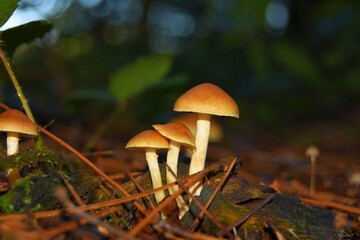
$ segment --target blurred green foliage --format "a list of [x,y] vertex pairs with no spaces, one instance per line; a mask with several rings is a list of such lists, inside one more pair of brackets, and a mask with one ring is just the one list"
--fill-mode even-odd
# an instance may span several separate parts
[[169,55],[152,55],[145,57],[139,57],[135,62],[122,67],[113,73],[110,77],[109,85],[109,89],[116,97],[118,101],[125,101],[132,97],[133,97],[142,92],[150,86],[154,85],[163,79],[170,70],[172,61],[172,57]]
[[9,19],[17,7],[18,5],[18,0],[0,0],[0,13],[1,11],[0,18],[0,27]]
[[51,30],[53,26],[49,23],[45,21],[34,21],[19,26],[8,29],[0,33],[0,38],[5,44],[4,48],[6,51],[9,57],[12,57],[17,47],[18,47],[22,44],[30,43],[34,40],[43,36]]
[[[334,119],[352,112],[360,100],[360,54],[359,3],[355,1],[340,2],[335,0],[311,2],[297,1],[241,1],[229,0],[189,1],[143,1],[113,0],[91,1],[68,0],[55,5],[46,18],[54,24],[56,29],[39,41],[17,49],[13,58],[14,68],[38,117],[76,120],[88,125],[99,124],[112,110],[118,100],[132,101],[125,110],[127,117],[119,119],[118,128],[127,129],[129,124],[148,124],[167,121],[173,114],[173,103],[182,92],[201,82],[213,82],[226,90],[239,104],[241,115],[239,122],[244,129],[275,130],[285,125],[313,119]],[[10,105],[19,106],[5,74],[0,70],[0,100]],[[39,1],[26,0],[29,7],[40,8]]]

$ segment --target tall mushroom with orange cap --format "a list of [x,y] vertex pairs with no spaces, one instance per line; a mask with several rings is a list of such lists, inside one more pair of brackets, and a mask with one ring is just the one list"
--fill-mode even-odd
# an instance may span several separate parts
[[[214,84],[208,83],[204,83],[196,86],[181,95],[176,101],[174,105],[174,111],[185,112],[191,112],[198,113],[196,137],[195,135],[196,150],[193,154],[190,165],[189,174],[193,174],[203,170],[204,169],[207,150],[211,120],[211,115],[226,116],[239,118],[239,110],[235,101],[223,90]],[[194,196],[199,196],[202,189],[201,181],[190,188],[190,192],[192,192]]]
[[[162,180],[159,166],[158,161],[158,156],[156,152],[157,149],[168,149],[169,145],[168,141],[161,135],[157,132],[153,130],[147,130],[138,134],[131,139],[127,144],[125,148],[132,149],[141,149],[145,150],[145,154],[148,165],[153,187],[153,188],[157,188],[162,187]],[[165,198],[165,192],[162,190],[154,193],[155,199],[158,204]]]
[[[157,131],[166,138],[169,139],[169,149],[167,153],[167,163],[168,167],[166,171],[166,178],[168,184],[176,181],[175,177],[171,173],[168,169],[169,167],[177,176],[177,170],[178,160],[181,144],[193,150],[195,149],[195,143],[194,138],[190,130],[184,125],[180,123],[169,123],[167,124],[159,124],[153,125],[156,131]],[[179,195],[176,199],[179,209],[179,219],[188,211],[188,207],[185,202],[183,198]],[[176,186],[169,187],[169,192],[171,195],[178,190],[178,185],[174,185]]]
[[38,131],[36,126],[25,114],[18,110],[14,109],[9,109],[0,114],[0,131],[7,132],[7,155],[9,156],[18,153],[18,144],[20,136],[34,137],[38,135]]

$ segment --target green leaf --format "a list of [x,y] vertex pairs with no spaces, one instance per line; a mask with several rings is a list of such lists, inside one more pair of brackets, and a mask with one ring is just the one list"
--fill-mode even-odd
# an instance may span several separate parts
[[53,25],[46,21],[34,21],[16,27],[5,30],[0,36],[1,40],[5,42],[5,48],[9,56],[13,55],[14,52],[18,46],[24,43],[28,43],[34,40],[43,36],[53,28]]
[[4,25],[8,20],[11,16],[17,7],[18,5],[19,0],[0,0],[0,27]]
[[109,89],[112,94],[120,101],[125,101],[141,93],[149,87],[154,85],[163,79],[169,71],[171,69],[172,57],[171,55],[159,55],[156,54],[144,57],[140,57],[133,62],[121,68],[114,73],[110,76]]
[[275,46],[274,53],[276,60],[282,65],[284,70],[289,74],[296,76],[303,82],[309,84],[315,84],[320,83],[321,79],[321,74],[317,70],[316,64],[304,50],[297,46],[287,43],[283,43]]

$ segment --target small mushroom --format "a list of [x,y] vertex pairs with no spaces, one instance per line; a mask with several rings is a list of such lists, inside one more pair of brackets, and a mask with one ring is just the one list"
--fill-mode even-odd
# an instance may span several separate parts
[[32,122],[25,114],[18,110],[14,109],[9,109],[0,114],[0,131],[7,132],[7,155],[9,156],[18,153],[18,144],[20,136],[25,137],[23,136],[30,137],[34,137],[38,135],[38,130],[35,123]]
[[[127,144],[125,148],[130,149],[141,149],[145,150],[145,154],[148,165],[151,178],[153,186],[153,188],[157,188],[162,187],[162,180],[159,166],[158,161],[158,156],[156,152],[157,149],[168,149],[169,145],[168,141],[161,135],[157,132],[153,130],[147,130],[138,134],[131,139]],[[158,204],[165,198],[165,192],[162,190],[154,193],[155,199]]]
[[306,156],[310,157],[311,163],[311,168],[310,185],[310,196],[313,196],[315,193],[315,186],[316,168],[316,159],[319,155],[319,150],[316,146],[312,145],[311,145],[306,149],[305,154]]
[[[154,129],[160,133],[163,136],[169,140],[169,149],[167,153],[167,164],[170,169],[177,175],[177,171],[178,159],[181,145],[189,148],[193,150],[195,149],[195,143],[194,138],[190,130],[184,125],[180,123],[169,123],[167,124],[159,124],[153,125]],[[179,209],[180,209],[179,214],[180,219],[189,209],[185,202],[183,198],[179,195],[176,199]],[[176,181],[175,177],[171,173],[167,167],[166,174],[166,178],[168,184]],[[169,187],[169,192],[172,196],[172,194],[179,189],[177,184],[176,186]]]
[[[204,169],[208,143],[211,121],[211,115],[226,116],[239,118],[239,110],[235,101],[224,91],[216,85],[209,83],[204,83],[194,87],[183,94],[177,99],[174,105],[174,111],[183,112],[191,112],[198,113],[197,124],[197,130],[195,138],[196,148],[191,160],[189,171],[190,175],[198,172]],[[194,196],[199,196],[202,189],[201,181],[190,188],[190,192],[192,192]]]

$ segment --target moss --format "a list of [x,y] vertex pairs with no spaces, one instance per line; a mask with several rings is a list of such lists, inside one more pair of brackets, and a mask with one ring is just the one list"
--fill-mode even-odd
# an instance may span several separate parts
[[84,203],[87,204],[112,199],[113,197],[112,191],[108,191],[102,184],[100,178],[80,170],[74,170],[73,164],[70,164],[58,153],[53,152],[47,149],[40,150],[28,150],[19,154],[2,159],[1,164],[1,170],[6,171],[10,168],[19,168],[21,173],[21,178],[17,180],[10,190],[0,196],[0,208],[2,213],[6,214],[27,212],[27,210],[38,211],[57,209],[61,205],[52,192],[59,186],[64,186],[63,180],[60,174],[70,183],[81,198]]
[[16,168],[20,169],[21,175],[26,176],[30,174],[40,174],[65,168],[65,162],[63,158],[59,154],[52,151],[46,148],[40,149],[42,150],[37,150],[29,149],[23,152],[14,155],[8,156],[2,159],[1,158],[0,171],[6,171],[10,168]]

